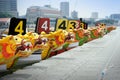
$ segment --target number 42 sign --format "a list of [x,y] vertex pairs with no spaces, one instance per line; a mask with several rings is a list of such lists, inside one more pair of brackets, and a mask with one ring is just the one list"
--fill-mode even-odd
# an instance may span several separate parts
[[50,29],[50,19],[48,18],[38,18],[37,21],[36,31],[34,32],[41,33],[43,31],[47,33],[49,33]]

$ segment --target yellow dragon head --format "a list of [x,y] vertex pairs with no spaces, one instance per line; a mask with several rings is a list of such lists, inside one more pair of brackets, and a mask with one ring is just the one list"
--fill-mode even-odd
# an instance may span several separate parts
[[1,39],[0,40],[0,63],[3,64],[1,63],[6,63],[8,60],[8,62],[15,59],[15,58],[19,57],[23,57],[27,55],[28,55],[29,52],[30,54],[32,46],[31,43],[17,36],[12,36],[10,35],[5,37]]

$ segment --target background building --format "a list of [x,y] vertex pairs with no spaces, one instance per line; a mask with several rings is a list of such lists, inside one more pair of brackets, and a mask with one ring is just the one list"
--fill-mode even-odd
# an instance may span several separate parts
[[0,29],[8,28],[10,23],[10,18],[0,18]]
[[60,8],[61,14],[62,16],[69,17],[69,2],[61,2],[60,4]]
[[12,16],[10,17],[18,17],[17,6],[17,0],[0,0],[0,14],[2,14],[6,15],[4,14],[8,15],[8,14]]
[[61,16],[61,14],[59,10],[51,7],[50,5],[45,5],[44,7],[36,6],[32,6],[27,9],[26,17],[28,22],[28,23],[32,24],[30,23],[35,24],[36,21],[38,17],[45,18],[50,18],[51,22],[51,26],[53,21],[54,22],[56,19],[56,18],[60,18]]
[[120,20],[120,14],[111,14],[110,17],[110,19],[119,20]]
[[75,9],[72,13],[71,11],[71,16],[73,19],[77,19],[78,17],[78,12],[76,12]]
[[92,12],[91,17],[91,18],[96,19],[98,19],[98,12]]

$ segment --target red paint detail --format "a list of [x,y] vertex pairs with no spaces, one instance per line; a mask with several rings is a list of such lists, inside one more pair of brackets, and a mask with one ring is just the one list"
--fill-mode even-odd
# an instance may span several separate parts
[[3,44],[2,45],[2,51],[3,57],[7,59],[15,55],[13,54],[15,53],[8,53],[6,49],[6,47],[10,44],[5,43]]
[[67,50],[67,51],[76,47],[70,47],[72,48],[67,48],[66,50],[62,49],[58,50],[55,51],[50,53],[50,57],[54,56],[58,54],[60,54],[66,51]]
[[59,41],[59,37],[61,36],[56,36],[55,38],[56,42],[58,45],[62,45],[64,43],[64,39],[62,42]]

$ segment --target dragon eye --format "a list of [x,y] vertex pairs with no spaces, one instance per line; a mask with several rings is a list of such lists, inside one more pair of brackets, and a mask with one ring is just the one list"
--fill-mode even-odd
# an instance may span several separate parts
[[19,40],[17,38],[14,40]]

